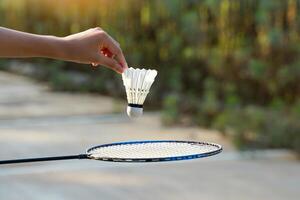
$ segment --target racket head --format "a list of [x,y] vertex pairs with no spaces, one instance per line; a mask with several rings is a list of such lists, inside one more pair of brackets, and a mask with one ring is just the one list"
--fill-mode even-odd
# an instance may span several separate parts
[[92,147],[87,150],[87,154],[88,158],[96,160],[108,161],[115,162],[158,162],[171,161],[188,160],[193,159],[202,158],[215,155],[222,152],[222,146],[218,144],[205,142],[188,141],[170,140],[149,140],[147,141],[138,141],[122,142],[100,145]]

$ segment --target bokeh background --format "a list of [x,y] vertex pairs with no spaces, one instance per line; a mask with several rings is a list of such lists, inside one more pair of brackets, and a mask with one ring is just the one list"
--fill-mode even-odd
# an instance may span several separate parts
[[[100,26],[120,42],[130,66],[153,68],[159,70],[159,77],[151,92],[151,99],[147,103],[155,109],[161,109],[163,113],[162,120],[167,124],[175,124],[196,125],[216,128],[233,138],[236,145],[241,148],[254,147],[289,148],[300,151],[300,86],[298,82],[300,75],[300,37],[299,0],[279,1],[259,1],[251,0],[231,1],[227,0],[187,1],[174,0],[166,1],[141,1],[137,0],[121,1],[91,0],[87,1],[69,0],[2,0],[0,4],[0,22],[2,26],[39,34],[49,34],[64,36],[94,27]],[[116,80],[117,76],[108,70],[100,70],[92,71],[88,68],[78,64],[56,61],[33,59],[33,63],[41,63],[45,66],[31,75],[35,78],[48,81],[54,89],[71,91],[94,92],[119,97],[124,97],[122,84]]]
[[[172,129],[172,127],[185,127],[181,131],[203,129],[216,130],[219,137],[232,142],[233,147],[241,150],[274,149],[289,149],[300,154],[300,0],[200,0],[118,0],[0,0],[0,26],[38,34],[64,36],[94,27],[100,26],[120,43],[129,65],[133,67],[153,68],[159,71],[157,79],[146,102],[147,109],[159,114],[159,120],[162,124],[159,130]],[[2,70],[25,75],[37,80],[36,84],[46,84],[53,91],[71,92],[75,95],[103,95],[113,97],[114,101],[124,101],[125,95],[120,76],[105,68],[93,69],[89,66],[67,62],[42,59],[26,59],[10,60],[0,59],[0,66]],[[146,128],[139,127],[140,132],[145,132]],[[229,195],[226,199],[231,199],[236,195]],[[274,198],[280,199],[280,195]],[[279,165],[278,170],[283,168]]]

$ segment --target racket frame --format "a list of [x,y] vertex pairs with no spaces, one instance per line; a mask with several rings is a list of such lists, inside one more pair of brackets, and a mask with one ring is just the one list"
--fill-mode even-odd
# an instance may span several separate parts
[[[87,149],[86,154],[88,158],[95,160],[107,161],[112,162],[124,162],[133,163],[152,162],[165,162],[172,161],[189,160],[193,159],[202,158],[215,155],[221,153],[223,149],[221,145],[215,143],[203,142],[190,141],[172,140],[145,140],[141,141],[137,141],[121,142],[99,145]],[[151,158],[119,158],[103,157],[99,157],[95,158],[91,152],[99,148],[114,146],[121,145],[142,144],[149,143],[165,143],[163,142],[178,143],[185,143],[199,145],[208,145],[213,146],[217,148],[216,150],[205,153],[195,154],[180,156],[167,157]]]

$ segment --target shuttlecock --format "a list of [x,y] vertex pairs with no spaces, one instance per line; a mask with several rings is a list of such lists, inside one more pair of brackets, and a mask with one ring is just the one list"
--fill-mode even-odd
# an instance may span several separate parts
[[134,68],[130,67],[123,72],[122,77],[124,86],[125,86],[128,103],[127,109],[127,113],[129,117],[138,117],[142,115],[143,113],[143,104],[149,91],[152,84],[157,74],[157,70],[150,70]]

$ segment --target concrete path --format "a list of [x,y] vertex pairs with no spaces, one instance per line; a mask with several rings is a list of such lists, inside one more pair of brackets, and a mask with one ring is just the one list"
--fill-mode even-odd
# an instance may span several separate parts
[[222,144],[226,150],[221,154],[210,158],[184,162],[147,164],[123,164],[84,160],[64,161],[0,166],[0,199],[11,200],[28,199],[33,200],[64,199],[90,199],[106,199],[110,200],[119,199],[164,199],[168,200],[187,199],[257,199],[298,199],[300,194],[300,162],[285,156],[269,156],[267,160],[258,153],[256,159],[238,154],[227,141],[214,131],[203,130],[196,128],[184,128],[180,127],[170,128],[163,127],[159,120],[159,113],[149,114],[137,121],[130,121],[123,112],[115,113],[121,107],[125,107],[125,102],[117,103],[110,98],[92,95],[57,93],[52,92],[45,86],[28,79],[0,71],[0,159],[6,159],[75,154],[84,152],[86,148],[98,144],[128,140],[153,139],[184,139],[216,142]]

